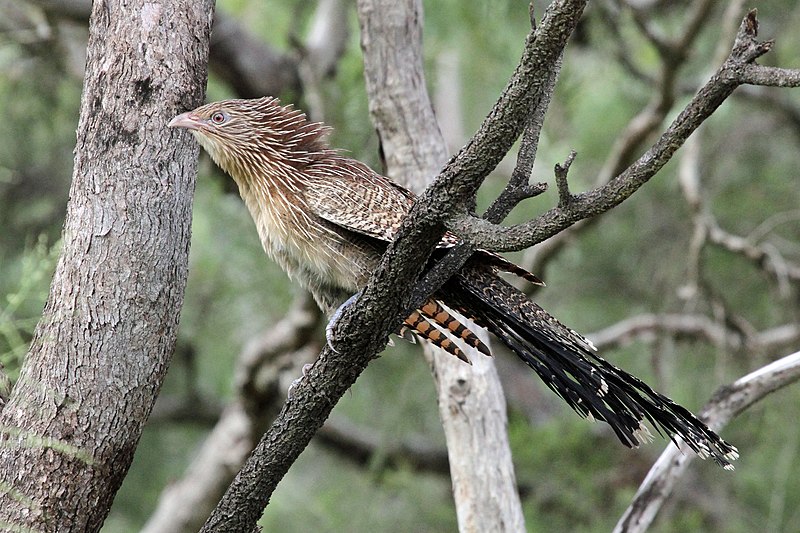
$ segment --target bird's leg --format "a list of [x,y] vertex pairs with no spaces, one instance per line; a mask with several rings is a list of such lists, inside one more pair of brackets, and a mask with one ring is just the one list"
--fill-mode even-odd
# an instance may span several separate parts
[[358,296],[360,296],[363,290],[363,289],[354,294],[338,307],[331,317],[326,327],[326,342],[330,349],[336,353],[340,353],[339,352],[334,345],[334,329],[342,314],[345,307],[354,302]]

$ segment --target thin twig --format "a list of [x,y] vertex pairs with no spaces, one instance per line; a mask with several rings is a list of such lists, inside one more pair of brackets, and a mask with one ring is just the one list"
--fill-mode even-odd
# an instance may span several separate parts
[[572,201],[573,197],[570,191],[568,181],[568,173],[571,166],[574,161],[577,153],[572,149],[563,164],[556,164],[554,170],[557,187],[559,196],[558,207],[562,209],[568,208]]
[[[772,41],[760,42],[756,40],[757,26],[755,11],[751,11],[742,23],[731,53],[727,60],[690,102],[653,146],[623,172],[607,184],[586,193],[575,195],[568,210],[556,207],[529,222],[514,226],[504,227],[469,215],[459,215],[450,224],[453,231],[479,247],[494,251],[514,251],[529,247],[555,234],[580,220],[606,212],[626,200],[661,169],[690,135],[716,110],[739,85],[767,79],[771,84],[783,86],[800,86],[800,71],[789,71],[753,65],[754,60],[768,52],[772,45]],[[761,69],[767,69],[762,77],[754,75]],[[782,73],[788,74],[779,79]]]

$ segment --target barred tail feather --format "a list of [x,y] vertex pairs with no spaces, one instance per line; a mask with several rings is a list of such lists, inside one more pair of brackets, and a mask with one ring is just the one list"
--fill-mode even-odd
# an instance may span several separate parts
[[419,311],[414,311],[404,322],[403,327],[409,329],[435,345],[468,364],[472,364],[468,357],[463,352],[459,347],[430,321],[423,316]]
[[598,356],[588,341],[559,322],[520,292],[485,268],[471,266],[450,280],[442,289],[455,307],[467,308],[480,319],[481,323],[494,334],[536,372],[548,387],[561,397],[581,416],[605,421],[610,425],[621,442],[629,447],[635,447],[653,437],[643,423],[646,419],[658,432],[674,441],[677,436],[702,458],[710,457],[725,469],[734,469],[730,462],[739,456],[736,448],[724,441],[689,411],[653,389],[634,376],[614,366]]

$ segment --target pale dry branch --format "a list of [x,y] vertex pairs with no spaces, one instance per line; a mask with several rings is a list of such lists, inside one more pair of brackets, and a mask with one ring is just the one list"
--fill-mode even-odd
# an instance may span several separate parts
[[777,214],[757,228],[747,236],[742,236],[731,233],[721,227],[711,211],[702,186],[699,173],[701,136],[693,136],[686,144],[686,149],[680,159],[678,178],[682,193],[691,214],[693,225],[693,231],[687,256],[688,274],[684,292],[686,298],[695,297],[699,289],[707,285],[702,277],[702,252],[709,245],[714,245],[729,252],[742,256],[774,281],[782,297],[789,297],[790,287],[800,282],[800,264],[795,263],[784,257],[780,250],[764,239],[774,226],[797,219],[798,213],[793,211]]
[[625,345],[638,339],[652,340],[661,335],[668,335],[672,338],[704,341],[716,345],[720,345],[732,350],[747,348],[762,351],[767,351],[796,342],[800,341],[800,325],[788,324],[757,332],[746,337],[743,336],[740,330],[727,327],[706,315],[694,314],[652,314],[648,313],[632,316],[587,336],[599,350],[604,350]]
[[342,0],[320,0],[315,11],[310,30],[304,43],[299,42],[295,43],[299,53],[298,72],[302,81],[308,116],[315,121],[325,121],[323,97],[320,88],[321,81],[335,72],[338,63],[345,51],[349,33],[347,4]]
[[221,414],[214,422],[213,427],[181,478],[172,482],[161,494],[156,509],[142,530],[147,533],[194,533],[200,528],[284,401],[291,380],[297,377],[303,364],[312,361],[317,352],[316,344],[308,344],[314,337],[313,332],[319,324],[321,313],[311,297],[306,293],[300,293],[287,315],[268,330],[249,342],[238,357],[235,372],[236,397],[224,408],[211,402],[204,406],[196,398],[190,406],[181,401],[165,403],[160,400],[150,422],[157,422],[165,417],[179,417],[197,422],[206,420],[211,412],[221,409]]
[[[771,393],[781,389],[800,379],[800,352],[795,352],[759,369],[720,389],[698,415],[715,431],[720,432],[729,421]],[[672,492],[678,479],[682,476],[695,455],[683,452],[673,444],[670,444],[653,466],[638,490],[636,496],[615,527],[614,533],[642,533],[648,529],[656,515]]]
[[395,241],[386,252],[381,266],[352,305],[345,308],[336,326],[335,334],[340,343],[337,353],[327,347],[294,390],[293,398],[288,401],[201,531],[233,531],[250,530],[268,502],[277,484],[326,418],[337,401],[354,382],[378,350],[385,345],[389,333],[395,330],[411,303],[413,285],[444,229],[444,219],[473,195],[482,181],[502,158],[522,131],[533,102],[541,98],[547,81],[536,76],[550,70],[559,57],[585,6],[585,1],[556,0],[548,8],[540,24],[528,37],[522,59],[507,88],[479,131],[459,154],[451,159],[432,186],[422,195],[403,224]]

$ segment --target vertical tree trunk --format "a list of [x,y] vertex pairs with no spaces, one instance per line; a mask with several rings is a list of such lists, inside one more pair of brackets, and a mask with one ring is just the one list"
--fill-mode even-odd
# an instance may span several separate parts
[[205,83],[209,35],[213,2],[181,0],[165,4],[133,0],[95,2],[92,10],[87,63],[68,212],[63,235],[63,250],[50,290],[49,297],[18,382],[0,416],[0,529],[19,531],[97,531],[101,526],[129,466],[144,424],[152,408],[172,354],[185,285],[197,147],[186,134],[167,129],[168,120],[178,112],[201,104]]
[[[493,361],[473,348],[467,352],[474,365],[469,366],[426,343],[422,343],[435,378],[440,414],[446,437],[459,530],[463,532],[508,531],[524,531],[524,521],[518,494],[508,438],[505,399]],[[447,158],[447,149],[437,123],[425,83],[421,48],[422,8],[420,0],[359,0],[358,4],[365,64],[365,75],[371,115],[378,131],[385,156],[388,175],[419,193],[437,175]],[[485,332],[481,337],[488,344]]]

